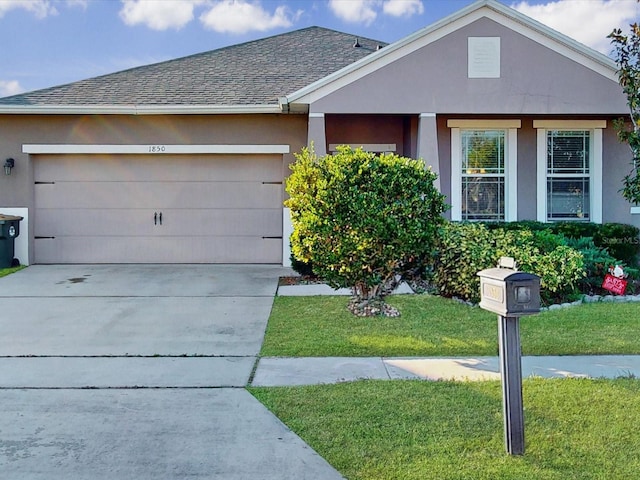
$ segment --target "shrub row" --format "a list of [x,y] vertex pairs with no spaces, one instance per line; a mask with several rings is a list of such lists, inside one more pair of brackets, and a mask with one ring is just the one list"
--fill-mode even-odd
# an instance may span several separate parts
[[[628,293],[635,293],[640,275],[638,268],[630,268],[628,263],[611,253],[611,249],[599,246],[593,237],[583,237],[578,235],[592,233],[598,237],[602,246],[604,238],[626,238],[613,235],[634,235],[637,230],[634,226],[615,224],[600,225],[582,224],[590,227],[571,228],[576,224],[567,223],[553,229],[548,227],[558,224],[544,224],[536,222],[520,222],[492,224],[450,222],[442,230],[434,262],[433,281],[439,293],[446,296],[454,296],[474,302],[479,301],[479,280],[476,274],[482,269],[494,267],[501,256],[509,256],[516,259],[519,269],[533,273],[541,277],[541,292],[543,303],[548,304],[570,300],[577,294],[607,294],[601,287],[604,276],[610,267],[617,264],[625,266],[630,282]],[[630,246],[635,246],[634,242],[627,242]],[[635,261],[635,256],[630,256],[631,260]]]
[[536,274],[541,277],[541,293],[543,302],[547,304],[566,298],[577,292],[579,282],[584,276],[584,261],[581,253],[564,244],[563,237],[553,234],[546,230],[539,231],[504,229],[491,229],[480,223],[458,223],[450,222],[442,229],[434,266],[434,282],[440,294],[475,302],[479,301],[479,283],[478,271],[496,266],[500,257],[505,256],[513,257],[521,270]]
[[[416,266],[427,265],[432,275],[432,283],[438,293],[445,296],[456,297],[475,302],[479,300],[479,279],[476,273],[482,269],[494,267],[501,256],[510,256],[516,259],[521,270],[537,274],[541,277],[543,303],[548,304],[570,300],[577,294],[608,294],[601,287],[605,275],[611,266],[623,265],[630,281],[626,293],[633,294],[640,292],[640,270],[637,263],[640,246],[637,227],[614,223],[602,224],[562,222],[550,224],[525,221],[504,223],[465,223],[449,222],[441,230],[433,260],[425,259],[416,262]],[[311,274],[311,265],[296,261],[294,267],[300,274]]]
[[547,230],[555,234],[560,234],[569,239],[591,238],[595,247],[605,248],[612,257],[629,266],[637,266],[640,259],[640,229],[632,225],[615,223],[608,223],[602,224],[579,222],[563,222],[545,223],[533,221],[520,221],[516,222],[486,223],[487,227],[492,230],[496,229],[505,230],[520,230],[525,229],[533,231],[542,231]]

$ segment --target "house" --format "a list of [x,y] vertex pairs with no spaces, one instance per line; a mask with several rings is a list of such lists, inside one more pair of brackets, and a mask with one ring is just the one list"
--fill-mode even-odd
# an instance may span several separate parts
[[627,146],[618,142],[611,120],[629,114],[612,60],[494,0],[482,0],[391,45],[317,27],[308,28],[226,48],[52,88],[0,99],[0,163],[11,157],[16,163],[10,175],[0,175],[0,212],[24,215],[17,251],[22,263],[288,263],[289,212],[283,208],[284,182],[295,153],[312,142],[317,154],[325,154],[342,143],[424,159],[439,176],[438,186],[448,199],[451,219],[512,221],[516,220],[618,222],[640,225],[640,208],[629,205],[618,192],[632,156]]

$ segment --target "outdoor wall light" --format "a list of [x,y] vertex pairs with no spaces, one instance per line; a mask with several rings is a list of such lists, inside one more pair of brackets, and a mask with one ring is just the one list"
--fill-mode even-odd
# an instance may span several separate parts
[[7,158],[4,164],[4,169],[5,175],[9,175],[11,174],[11,170],[14,168],[15,164],[15,160],[12,158]]

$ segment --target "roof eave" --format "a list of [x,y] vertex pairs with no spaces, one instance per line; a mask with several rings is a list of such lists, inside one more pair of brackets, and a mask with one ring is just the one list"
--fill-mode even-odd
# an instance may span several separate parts
[[60,115],[190,115],[233,114],[259,114],[282,113],[279,104],[245,105],[4,105],[0,105],[0,114]]

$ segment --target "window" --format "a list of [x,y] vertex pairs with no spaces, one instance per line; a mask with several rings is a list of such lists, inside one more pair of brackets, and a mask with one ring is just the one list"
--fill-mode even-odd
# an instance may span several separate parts
[[517,159],[517,130],[520,126],[520,120],[449,120],[447,126],[451,127],[452,147],[452,179],[451,190],[452,220],[485,221],[512,221],[517,219],[516,163]]
[[603,126],[601,122],[587,121],[565,122],[559,121],[553,122],[535,121],[534,125],[538,130],[538,220],[547,222],[554,221],[567,221],[602,222],[602,204],[601,200],[602,184],[602,128],[583,128]]
[[461,214],[462,220],[478,220],[505,221],[505,130],[461,130],[461,136],[462,150],[461,155],[462,163],[461,167],[462,189],[461,196]]
[[590,181],[589,164],[591,137],[590,131],[572,131],[548,130],[546,134],[547,142],[547,165],[546,169],[547,181],[547,221],[560,220],[573,220],[590,221],[590,195],[589,191]]

